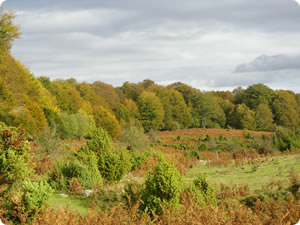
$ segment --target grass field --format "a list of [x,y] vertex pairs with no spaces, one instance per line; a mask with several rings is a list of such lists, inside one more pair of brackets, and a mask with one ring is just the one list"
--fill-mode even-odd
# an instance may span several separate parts
[[[260,161],[252,165],[249,164],[237,166],[233,165],[220,167],[216,166],[208,167],[205,162],[199,162],[198,166],[187,171],[186,175],[184,176],[184,180],[187,185],[201,173],[205,174],[209,182],[218,190],[220,183],[222,183],[231,186],[236,184],[237,186],[248,185],[252,193],[256,191],[261,190],[263,186],[275,181],[281,181],[283,189],[289,185],[289,179],[291,170],[294,169],[300,175],[300,154],[292,154],[294,155],[289,155],[269,157],[260,159]],[[71,195],[65,198],[56,193],[49,202],[50,205],[56,208],[63,207],[68,207],[71,209],[79,211],[83,215],[87,214],[89,205],[90,197],[77,196]],[[136,179],[140,182],[142,182],[140,177]]]
[[240,166],[231,165],[223,167],[208,167],[205,162],[201,162],[198,166],[187,171],[185,178],[185,182],[190,182],[200,173],[206,174],[208,180],[216,187],[221,183],[229,185],[248,185],[250,190],[252,191],[261,189],[263,185],[266,185],[273,181],[281,181],[284,188],[289,185],[289,177],[292,169],[294,169],[296,173],[300,174],[300,154],[293,154],[295,155],[277,156],[264,158],[260,159],[257,163],[253,164],[240,165]]
[[75,210],[79,212],[83,215],[87,215],[88,212],[89,202],[91,198],[89,197],[73,195],[68,195],[68,197],[62,197],[61,198],[60,193],[55,193],[52,197],[48,203],[51,207],[52,206],[57,209],[61,207],[64,208],[69,208],[73,210]]

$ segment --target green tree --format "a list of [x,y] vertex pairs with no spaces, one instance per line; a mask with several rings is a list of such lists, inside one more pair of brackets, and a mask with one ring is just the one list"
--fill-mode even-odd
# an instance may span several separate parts
[[86,103],[83,98],[81,98],[80,92],[77,90],[74,84],[63,80],[57,80],[52,82],[50,87],[50,92],[56,97],[58,105],[61,110],[66,112],[69,113],[75,113],[79,111],[80,109],[84,109],[84,107]]
[[300,93],[297,93],[295,96],[298,107],[300,107]]
[[257,84],[250,86],[244,91],[243,96],[243,103],[245,103],[250,109],[254,109],[255,108],[260,104],[264,104],[268,106],[270,106],[271,105],[274,93],[274,91],[265,85],[263,84]]
[[231,126],[230,125],[230,116],[232,113],[235,107],[235,106],[232,102],[227,99],[226,99],[222,101],[221,100],[220,105],[224,112],[226,117],[226,122],[225,127]]
[[94,132],[91,138],[87,143],[87,148],[92,151],[96,153],[98,160],[98,168],[103,178],[110,182],[117,181],[121,179],[131,168],[131,162],[129,154],[124,150],[116,151],[113,147],[111,138],[107,131],[101,128],[97,128]]
[[139,108],[140,119],[144,128],[147,132],[151,129],[159,129],[163,126],[164,110],[162,105],[159,99],[154,93],[150,92],[143,92],[138,99],[137,104]]
[[180,128],[186,128],[190,126],[191,122],[191,116],[187,106],[181,93],[175,90],[170,90],[170,102],[171,106],[172,118],[173,120],[180,124]]
[[188,106],[192,104],[192,100],[193,98],[201,93],[200,90],[193,88],[187,85],[180,82],[179,82],[172,84],[167,87],[173,88],[181,93],[185,101]]
[[15,18],[15,14],[13,12],[3,13],[2,12],[1,8],[0,10],[0,55],[1,57],[1,53],[8,51],[11,48],[12,42],[14,39],[19,38],[21,34],[19,30],[19,27],[13,24],[13,19]]
[[168,205],[174,208],[174,207],[178,206],[179,202],[179,196],[183,189],[183,181],[182,177],[177,169],[172,164],[165,161],[161,160],[157,166],[155,167],[154,171],[148,173],[145,183],[145,188],[143,191],[141,199],[142,199],[142,203],[140,207],[141,210],[151,215],[153,211],[157,215],[163,214],[162,205]]
[[281,126],[290,128],[295,127],[297,127],[299,122],[299,114],[296,100],[294,95],[288,91],[284,91],[280,90],[275,92],[275,96],[272,105],[276,124]]
[[203,127],[210,127],[208,128],[217,127],[225,127],[226,121],[226,117],[224,112],[216,98],[212,93],[204,93],[194,98],[193,105],[193,115],[198,121],[198,126]]
[[213,188],[208,182],[206,178],[203,174],[200,174],[193,182],[188,189],[188,192],[190,192],[190,194],[196,198],[198,204],[202,206],[208,203],[211,203],[216,204],[217,202],[216,194]]
[[30,149],[30,144],[25,137],[24,133],[21,132],[16,128],[6,126],[4,123],[0,122],[0,181],[0,185],[7,184],[11,184],[23,181],[23,180],[29,176],[31,172],[29,168],[30,158],[28,152]]
[[181,93],[172,88],[168,88],[161,86],[153,86],[153,90],[156,94],[156,95],[160,100],[163,106],[164,110],[164,117],[163,121],[164,125],[164,128],[170,130],[181,129],[179,128],[189,127],[189,126],[191,122],[191,116],[187,106]]
[[116,90],[112,85],[106,84],[102,82],[97,81],[93,83],[94,90],[97,95],[102,97],[110,106],[110,108],[114,109],[118,105],[121,103],[121,99]]
[[120,125],[118,121],[115,116],[102,106],[96,106],[98,107],[94,107],[94,110],[93,115],[95,120],[96,126],[97,127],[101,127],[105,129],[112,137],[117,137],[120,135],[121,129]]
[[240,129],[245,129],[254,130],[256,129],[255,112],[251,110],[244,104],[240,104],[236,105],[230,117],[230,125],[235,128]]
[[52,195],[54,191],[46,181],[32,181],[27,179],[18,186],[17,186],[12,190],[10,191],[2,203],[6,209],[3,216],[15,224],[30,224],[36,215],[42,211],[42,206],[49,200]]
[[142,87],[137,85],[137,84],[126,82],[122,85],[121,89],[127,98],[129,98],[133,100],[133,101],[137,101],[138,98],[143,91],[143,88]]
[[255,115],[256,125],[257,125],[256,129],[260,131],[270,131],[274,130],[274,126],[273,121],[274,123],[273,116],[273,115],[270,109],[267,105],[263,104],[259,104],[255,110]]
[[232,93],[233,93],[233,95],[235,99],[234,103],[237,104],[242,104],[243,102],[244,95],[245,89],[241,88],[243,87],[237,87],[239,88],[235,88]]
[[107,151],[112,150],[113,146],[111,137],[106,130],[100,127],[100,128],[95,129],[93,133],[92,134],[91,139],[87,141],[87,147],[91,150],[99,154],[104,151]]
[[137,105],[136,104],[133,100],[129,99],[125,99],[123,104],[121,104],[116,108],[115,113],[117,119],[121,122],[127,122],[127,124],[130,120],[131,119],[137,119],[139,118],[139,114]]

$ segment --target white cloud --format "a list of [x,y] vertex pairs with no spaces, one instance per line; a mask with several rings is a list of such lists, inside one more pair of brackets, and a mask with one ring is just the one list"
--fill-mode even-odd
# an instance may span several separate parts
[[0,0],[0,7],[5,1],[7,0]]
[[300,5],[300,0],[293,0],[296,2]]
[[[90,81],[101,80],[115,85],[119,85],[126,81],[136,82],[148,78],[160,83],[166,84],[173,81],[182,81],[202,89],[224,89],[236,86],[243,86],[257,82],[272,83],[279,83],[280,77],[267,73],[231,73],[240,62],[249,62],[262,53],[273,56],[280,53],[288,55],[300,55],[300,31],[298,22],[300,18],[299,10],[294,6],[292,1],[272,0],[251,1],[241,0],[208,1],[190,0],[188,5],[179,0],[152,1],[124,0],[120,1],[88,0],[81,4],[78,0],[51,1],[51,6],[45,1],[26,0],[26,4],[22,1],[8,1],[8,4],[21,7],[15,22],[20,25],[23,34],[22,39],[16,41],[12,50],[13,55],[30,68],[35,75],[45,75],[53,78],[62,77],[74,77],[81,81]],[[296,83],[300,86],[299,78]]]

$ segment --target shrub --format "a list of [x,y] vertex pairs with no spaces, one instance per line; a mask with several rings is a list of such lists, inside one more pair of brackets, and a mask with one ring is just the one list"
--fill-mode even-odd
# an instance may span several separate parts
[[204,175],[200,174],[193,182],[194,183],[190,186],[188,191],[194,195],[199,205],[203,205],[207,203],[211,203],[216,204],[217,200],[216,199],[216,195],[214,190],[210,184],[207,181]]
[[143,186],[142,184],[138,184],[135,180],[133,180],[124,187],[124,194],[122,197],[125,202],[126,206],[129,207],[129,208],[134,206],[137,205],[138,201],[140,201],[142,193],[143,193]]
[[41,135],[35,139],[35,143],[42,148],[37,152],[37,156],[38,154],[39,158],[42,158],[46,156],[50,156],[52,158],[51,159],[59,157],[60,153],[60,150],[62,146],[62,141],[59,137],[54,127],[51,131],[49,128],[45,128],[41,133]]
[[101,127],[103,128],[114,138],[119,136],[121,131],[121,128],[119,123],[115,116],[108,111],[108,110],[101,106],[98,106],[94,108],[93,117],[94,115],[95,122],[97,127]]
[[5,215],[6,219],[11,220],[16,223],[20,223],[23,224],[32,220],[36,214],[41,212],[42,207],[46,202],[52,195],[54,191],[46,181],[37,181],[25,180],[19,188],[17,188],[9,193],[9,196],[4,204],[7,209],[7,215]]
[[126,143],[128,147],[127,148],[131,150],[132,149],[145,150],[148,148],[149,144],[149,142],[144,133],[144,131],[142,127],[135,126],[134,124],[127,123],[124,127],[122,133],[122,141]]
[[98,168],[97,162],[98,162],[96,155],[92,152],[85,148],[83,148],[76,154],[76,158],[70,162],[66,162],[64,161],[57,163],[54,170],[50,175],[51,184],[57,189],[70,190],[72,186],[75,183],[74,178],[77,178],[82,188],[87,189],[92,189],[94,186],[103,184],[103,180]]
[[142,198],[142,203],[140,207],[141,210],[151,215],[152,215],[152,211],[153,212],[158,215],[164,214],[163,213],[162,205],[168,205],[172,207],[172,208],[178,206],[179,202],[179,196],[182,190],[183,186],[183,182],[182,177],[177,169],[171,164],[163,160],[161,160],[154,170],[148,174],[145,183],[145,188],[142,193],[141,200]]
[[149,156],[149,154],[135,150],[131,151],[131,158],[132,170],[136,169],[137,167],[146,161]]
[[25,137],[24,133],[21,132],[16,128],[9,127],[4,124],[0,122],[0,184],[9,183],[11,184],[16,182],[20,182],[30,175],[31,171],[28,167],[30,161],[30,157],[28,153],[30,148],[30,144]]
[[87,149],[95,152],[98,159],[98,168],[103,178],[105,178],[108,182],[119,181],[131,168],[131,161],[130,156],[127,150],[123,150],[117,151],[113,149],[112,140],[109,134],[105,130],[101,128],[97,128],[94,132],[91,139],[87,143]]
[[280,128],[278,129],[277,129],[273,137],[273,142],[277,149],[281,151],[281,152],[286,151],[292,150],[296,149],[300,147],[300,135],[295,132],[297,131],[285,129],[284,128]]
[[101,210],[106,211],[115,207],[120,204],[122,200],[122,196],[119,192],[111,190],[99,190],[94,198],[94,202],[96,206],[100,208]]
[[98,154],[101,152],[111,150],[112,148],[112,141],[111,137],[108,133],[107,131],[102,128],[98,128],[93,132],[92,133],[91,138],[87,143],[87,147],[91,150]]
[[207,151],[208,149],[208,147],[207,143],[201,142],[200,141],[197,145],[197,149],[200,151]]
[[258,146],[258,150],[259,154],[269,154],[273,153],[275,149],[274,148],[272,141],[272,140],[265,139],[264,141],[263,139],[259,147]]
[[193,151],[184,154],[184,156],[194,158],[194,157],[198,159],[199,161],[201,158],[200,152],[196,150],[191,150]]
[[122,150],[118,151],[111,150],[109,151],[105,151],[99,154],[98,159],[98,167],[101,174],[108,182],[118,181],[128,172],[129,172],[132,166],[130,156],[126,150]]
[[62,119],[62,136],[65,138],[77,138],[90,137],[92,133],[96,128],[95,122],[93,116],[89,115],[88,115],[85,111],[81,110],[77,113],[73,114],[62,113],[61,117]]

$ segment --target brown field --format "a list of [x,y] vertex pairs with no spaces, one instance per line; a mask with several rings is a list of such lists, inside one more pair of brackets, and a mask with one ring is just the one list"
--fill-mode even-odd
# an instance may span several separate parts
[[244,139],[244,135],[248,132],[253,135],[257,136],[268,135],[266,136],[270,136],[274,133],[270,132],[253,131],[243,130],[236,130],[220,129],[210,128],[212,129],[202,128],[190,128],[192,129],[187,129],[172,131],[165,131],[161,132],[159,136],[162,141],[168,143],[167,141],[170,141],[171,138],[175,138],[178,136],[183,136],[181,137],[188,136],[194,138],[200,137],[202,135],[208,135],[212,137],[213,138],[215,138],[221,135],[229,139],[236,138],[241,140]]
[[[245,139],[245,135],[250,134],[254,136],[270,136],[274,133],[270,132],[265,132],[242,130],[213,129],[199,128],[193,128],[191,129],[187,129],[172,131],[166,131],[160,132],[159,137],[161,144],[158,144],[152,148],[154,149],[163,151],[164,155],[168,160],[172,161],[179,171],[183,174],[185,173],[187,169],[192,168],[197,165],[199,161],[194,158],[185,157],[184,154],[190,151],[191,149],[185,151],[181,150],[178,150],[171,146],[164,146],[164,143],[172,145],[178,145],[182,143],[187,144],[191,146],[195,146],[198,142],[197,140],[176,140],[177,137],[196,139],[202,136],[209,135],[213,139],[220,136],[226,137],[229,141],[234,138],[242,141]],[[217,155],[216,156],[216,152],[210,152],[206,151],[200,152],[201,157],[206,160],[208,160],[210,165],[218,165],[223,166],[228,165],[234,163],[238,165],[245,163],[251,163],[262,156],[255,151],[242,150],[244,151],[234,153],[230,152],[222,152]]]

